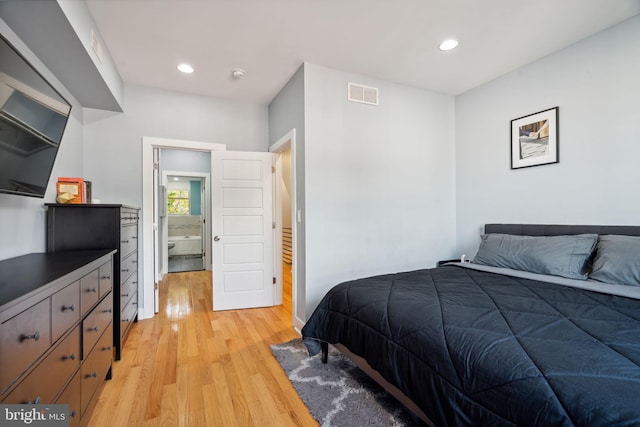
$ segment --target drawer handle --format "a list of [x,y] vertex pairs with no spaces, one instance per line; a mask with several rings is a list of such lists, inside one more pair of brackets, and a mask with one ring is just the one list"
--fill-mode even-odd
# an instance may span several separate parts
[[94,373],[88,374],[87,373],[86,378],[95,378],[97,377],[97,373],[96,372],[92,372]]
[[129,272],[129,269],[123,269],[120,271],[125,272]]
[[76,410],[73,410],[70,414],[71,417],[75,418],[76,414],[77,414]]
[[64,356],[63,355],[62,360],[75,360],[76,357],[74,353],[70,354],[72,355],[66,356]]
[[99,328],[99,326],[96,326],[92,328],[88,328],[88,331],[93,331],[98,332]]
[[111,276],[101,276],[100,279],[105,280],[110,280],[111,278]]
[[68,310],[71,311],[75,311],[75,305],[73,304],[69,306],[64,306],[63,304],[62,309],[63,312]]
[[124,322],[129,322],[129,319],[128,318],[124,318],[123,321]]
[[129,242],[129,240],[122,240],[121,243],[125,243],[128,244]]
[[23,335],[22,338],[23,342],[25,340],[34,339],[32,340],[38,341],[40,337],[40,335],[38,331],[37,330],[34,334],[28,335]]
[[103,347],[104,352],[105,351],[109,351],[112,350],[112,347],[110,346],[106,346],[108,347]]
[[107,309],[102,312],[106,313],[111,313],[112,311],[112,309]]
[[136,281],[131,282],[134,284],[138,284],[138,282]]
[[27,404],[34,405],[34,404],[36,405],[40,403],[40,398],[41,400],[40,396],[37,396],[33,401],[29,401],[25,403]]
[[128,297],[129,296],[128,292],[127,294],[122,294],[122,297]]
[[138,261],[136,260],[132,260],[132,263],[137,264]]
[[88,293],[96,293],[97,291],[97,289],[95,288],[87,288],[86,291]]
[[137,236],[133,236],[132,239],[138,239],[138,237]]

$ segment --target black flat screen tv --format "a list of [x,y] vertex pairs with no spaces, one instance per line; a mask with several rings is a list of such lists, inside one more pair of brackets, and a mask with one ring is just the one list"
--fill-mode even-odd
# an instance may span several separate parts
[[44,198],[55,160],[72,107],[15,48],[0,33],[0,193],[6,193]]

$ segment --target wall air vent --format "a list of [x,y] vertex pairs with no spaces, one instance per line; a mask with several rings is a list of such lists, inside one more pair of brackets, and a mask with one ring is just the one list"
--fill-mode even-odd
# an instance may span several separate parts
[[348,85],[348,100],[354,102],[362,103],[372,105],[379,105],[379,92],[378,88],[370,87],[357,84],[349,82]]

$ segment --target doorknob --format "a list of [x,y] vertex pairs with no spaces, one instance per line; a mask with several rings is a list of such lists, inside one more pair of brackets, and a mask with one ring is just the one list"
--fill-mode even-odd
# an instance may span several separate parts
[[214,236],[213,240],[216,242],[220,240],[220,237],[216,235],[217,236]]

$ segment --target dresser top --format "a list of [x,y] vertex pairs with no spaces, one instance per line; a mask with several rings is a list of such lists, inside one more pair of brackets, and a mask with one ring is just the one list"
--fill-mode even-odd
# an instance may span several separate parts
[[141,208],[133,206],[122,204],[92,203],[94,204],[73,204],[69,203],[65,204],[55,203],[45,203],[45,206],[50,207],[71,207],[94,208],[125,208],[138,210]]
[[75,271],[94,261],[116,251],[103,248],[103,250],[71,251],[66,252],[34,253],[0,261],[0,308],[6,304],[30,293]]

